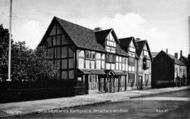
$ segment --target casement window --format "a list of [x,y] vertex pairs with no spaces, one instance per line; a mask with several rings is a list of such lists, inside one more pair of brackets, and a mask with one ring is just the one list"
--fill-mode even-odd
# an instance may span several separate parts
[[77,51],[78,57],[78,68],[80,69],[84,69],[84,61],[85,63],[84,56],[84,51],[83,50],[79,50]]
[[106,63],[106,69],[109,70],[111,69],[111,64],[110,63]]
[[109,37],[106,38],[105,44],[105,48],[107,52],[115,53],[116,51],[116,43],[112,35],[111,34],[107,36]]
[[122,67],[122,71],[128,71],[128,59],[124,57],[122,57],[121,61]]
[[61,56],[60,52],[61,48],[60,47],[56,47],[58,48],[55,48],[56,53],[55,54],[55,58],[60,58],[60,54]]
[[96,69],[101,69],[101,54],[100,53],[96,53]]
[[109,63],[115,63],[116,61],[116,56],[111,54],[106,54],[106,62]]
[[85,67],[86,69],[90,69],[90,60],[85,60]]
[[127,58],[122,57],[122,63],[121,61],[122,65],[122,71],[127,71]]
[[95,52],[93,51],[85,51],[85,57],[86,59],[95,60]]
[[67,51],[67,47],[62,47],[62,56],[61,54],[62,58],[67,58],[68,54]]
[[90,69],[95,69],[95,61],[91,60],[90,63]]
[[88,69],[95,69],[95,61],[96,57],[94,56],[96,56],[94,51],[85,51],[85,68]]
[[84,59],[80,58],[79,59],[78,65],[79,69],[84,69]]
[[112,63],[111,66],[111,70],[115,70],[115,64]]
[[54,65],[56,69],[60,69],[61,68],[60,65],[60,60],[55,60],[55,65]]
[[101,69],[105,69],[105,54],[101,54]]
[[128,64],[128,65],[133,66],[135,66],[135,58],[129,57]]
[[119,59],[117,55],[116,58],[116,70],[119,70]]

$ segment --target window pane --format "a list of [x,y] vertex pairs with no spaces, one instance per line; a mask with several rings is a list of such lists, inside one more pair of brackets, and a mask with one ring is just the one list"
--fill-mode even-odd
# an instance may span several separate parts
[[78,65],[80,69],[83,69],[84,67],[84,59],[80,58],[79,57],[79,61]]
[[101,61],[101,66],[103,70],[105,67],[105,61]]
[[74,68],[74,60],[75,59],[71,58],[69,60],[69,68]]
[[96,53],[96,59],[100,59],[101,55],[100,57],[100,53]]
[[105,59],[105,54],[102,54],[102,59]]
[[91,61],[91,67],[89,68],[94,69],[95,69],[95,61]]
[[88,60],[86,60],[85,67],[86,69],[90,69],[90,61]]
[[71,48],[67,48],[69,49],[69,57],[73,57],[74,55],[74,54]]
[[116,70],[119,70],[119,65],[120,64],[116,63]]
[[125,71],[125,64],[123,62],[122,66],[122,70]]
[[79,58],[80,57],[84,57],[84,51],[83,50],[79,50],[78,53]]
[[119,70],[121,70],[122,66],[121,62],[120,64],[119,62]]
[[56,50],[57,50],[56,53],[57,58],[60,58],[60,47],[57,47]]
[[128,66],[129,65],[125,64],[126,65],[125,70],[126,71],[128,71]]
[[111,69],[114,70],[115,70],[115,64],[111,64]]
[[74,71],[72,70],[70,71],[69,72],[69,79],[74,79]]
[[67,71],[62,71],[62,78],[63,80],[67,80]]
[[55,67],[58,69],[60,69],[60,60],[55,60]]
[[106,69],[110,69],[110,63],[106,63]]
[[67,59],[63,59],[65,60],[62,60],[62,69],[67,69]]
[[62,58],[66,58],[67,56],[67,47],[62,47]]
[[134,66],[135,66],[135,59],[131,57],[129,57],[129,65]]
[[96,69],[101,69],[101,61],[100,60],[96,60]]

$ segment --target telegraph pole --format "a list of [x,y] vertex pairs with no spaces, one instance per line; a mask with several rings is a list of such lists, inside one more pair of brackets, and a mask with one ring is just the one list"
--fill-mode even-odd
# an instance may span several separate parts
[[9,46],[8,59],[8,77],[7,81],[11,81],[11,48],[12,34],[12,0],[10,0],[10,12],[9,16],[10,14],[9,23]]

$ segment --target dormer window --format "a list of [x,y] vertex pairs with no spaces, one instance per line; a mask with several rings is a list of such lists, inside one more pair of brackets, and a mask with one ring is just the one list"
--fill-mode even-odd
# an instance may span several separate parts
[[116,43],[112,35],[111,34],[107,36],[105,43],[105,47],[107,52],[115,53],[116,51]]

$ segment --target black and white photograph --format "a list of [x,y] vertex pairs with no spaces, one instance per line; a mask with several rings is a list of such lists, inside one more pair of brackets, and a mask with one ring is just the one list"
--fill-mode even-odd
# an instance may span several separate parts
[[0,118],[11,119],[115,119],[190,119],[190,0],[0,0]]

